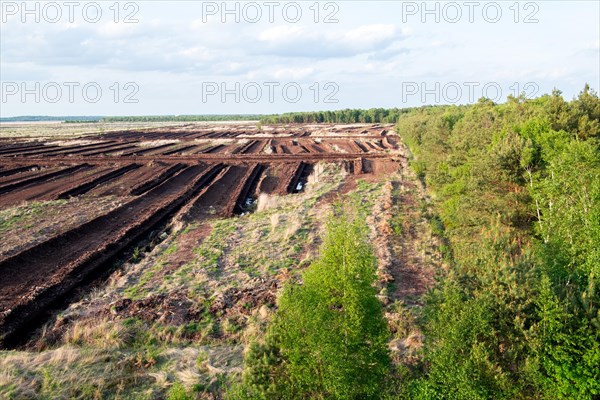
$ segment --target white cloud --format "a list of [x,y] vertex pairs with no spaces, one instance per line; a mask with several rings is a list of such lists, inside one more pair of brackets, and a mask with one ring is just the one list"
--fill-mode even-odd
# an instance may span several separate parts
[[282,80],[300,80],[309,76],[315,72],[314,68],[307,67],[305,68],[287,68],[279,69],[273,72],[272,76],[277,79]]
[[365,25],[346,32],[342,36],[341,41],[350,46],[358,46],[364,48],[374,46],[378,46],[382,43],[389,42],[397,37],[397,30],[395,26],[390,24],[376,24],[372,25]]
[[123,23],[105,22],[97,26],[97,33],[99,37],[110,39],[118,39],[129,38],[141,32],[140,25],[131,23]]
[[186,57],[192,60],[201,61],[206,61],[211,60],[215,58],[213,54],[209,50],[204,47],[200,46],[196,46],[194,47],[186,48],[178,52],[181,56]]
[[316,31],[311,32],[299,26],[282,25],[267,29],[261,32],[258,38],[259,40],[271,43],[290,43],[297,40],[313,39],[319,36]]
[[266,45],[255,50],[257,54],[267,54],[288,57],[301,57],[325,59],[327,58],[350,57],[365,53],[373,53],[384,50],[394,42],[403,38],[403,34],[393,24],[373,24],[369,25],[363,25],[356,28],[331,32],[314,30],[307,27],[285,25],[269,28],[261,32],[258,37]]

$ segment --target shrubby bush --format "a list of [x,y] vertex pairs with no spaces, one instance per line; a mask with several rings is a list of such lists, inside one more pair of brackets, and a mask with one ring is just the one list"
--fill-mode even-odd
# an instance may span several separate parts
[[424,373],[417,374],[405,387],[406,398],[431,399],[591,399],[600,395],[600,300],[598,289],[600,268],[600,99],[587,85],[577,98],[567,103],[558,91],[537,99],[511,98],[503,105],[484,100],[472,106],[450,107],[418,110],[407,115],[397,125],[398,133],[405,138],[436,201],[436,207],[453,250],[451,270],[428,297],[424,327],[427,340],[424,352]]
[[280,398],[293,399],[316,398],[349,399],[377,399],[383,393],[390,362],[387,347],[389,332],[373,285],[376,279],[376,260],[367,239],[366,226],[359,220],[339,211],[329,222],[319,258],[304,271],[301,284],[289,284],[280,297],[276,315],[263,344],[253,343],[247,353],[243,384],[229,393],[232,398]]

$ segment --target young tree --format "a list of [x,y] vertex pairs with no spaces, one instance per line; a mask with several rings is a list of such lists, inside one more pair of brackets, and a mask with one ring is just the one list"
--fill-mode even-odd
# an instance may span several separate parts
[[254,345],[249,352],[247,359],[247,372],[244,378],[243,396],[269,398],[313,398],[358,399],[380,398],[390,362],[387,349],[388,331],[374,287],[376,267],[376,261],[368,241],[365,224],[344,214],[339,214],[329,222],[320,257],[302,274],[303,284],[286,287],[279,301],[279,306],[265,346]]

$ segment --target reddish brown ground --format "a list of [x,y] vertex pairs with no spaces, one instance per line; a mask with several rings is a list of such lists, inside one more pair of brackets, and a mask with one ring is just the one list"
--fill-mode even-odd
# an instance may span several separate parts
[[[80,224],[67,224],[45,239],[0,260],[0,337],[18,332],[22,325],[34,319],[49,303],[75,288],[98,270],[109,269],[114,257],[183,208],[195,219],[212,215],[230,216],[250,197],[254,198],[260,193],[285,195],[300,177],[301,165],[313,165],[319,162],[344,163],[350,173],[340,192],[345,192],[354,188],[356,176],[384,175],[397,169],[402,158],[392,140],[382,135],[382,126],[343,126],[321,125],[278,126],[260,131],[249,125],[208,126],[191,124],[174,128],[147,129],[138,131],[113,132],[95,137],[93,143],[80,144],[66,140],[59,146],[38,142],[33,146],[17,141],[4,140],[0,142],[0,172],[24,166],[40,166],[42,169],[30,169],[0,177],[0,210],[30,201],[55,200],[65,193],[84,187],[82,197],[89,199],[120,198],[121,205]],[[136,196],[130,195],[132,189],[153,180],[178,163],[186,167]],[[139,166],[90,188],[85,187],[102,175],[129,165]],[[156,141],[156,145],[142,146],[142,142]],[[165,145],[165,140],[177,140],[173,145]],[[71,169],[75,172],[65,175],[59,173]],[[232,293],[231,296],[244,296],[244,293]],[[185,257],[185,248],[177,257]],[[194,236],[190,243],[202,239]]]

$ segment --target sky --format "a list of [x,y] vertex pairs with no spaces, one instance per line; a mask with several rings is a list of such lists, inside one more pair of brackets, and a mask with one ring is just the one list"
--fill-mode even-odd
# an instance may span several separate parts
[[568,100],[577,95],[587,82],[598,92],[600,81],[600,1],[588,1],[322,1],[228,1],[81,1],[27,2],[2,0],[0,34],[0,116],[39,115],[151,115],[210,114],[270,114],[282,112],[382,107],[410,107],[428,104],[465,104],[484,96],[503,103],[509,94],[535,97],[559,88]]

